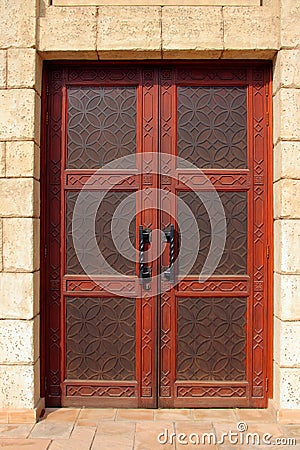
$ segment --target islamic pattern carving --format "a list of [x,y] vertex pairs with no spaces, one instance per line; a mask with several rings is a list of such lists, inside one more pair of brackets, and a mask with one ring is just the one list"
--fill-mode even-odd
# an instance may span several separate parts
[[67,379],[95,380],[135,380],[135,359],[136,355],[135,344],[135,300],[127,298],[75,298],[67,297],[66,304],[67,327],[66,332],[66,355]]
[[246,298],[224,298],[212,297],[208,299],[200,298],[178,298],[178,312],[177,375],[177,380],[223,380],[240,381],[245,379],[245,354],[246,336],[245,332],[246,316]]
[[[76,235],[78,240],[77,251],[79,250],[80,257],[88,274],[109,274],[109,269],[105,267],[98,255],[99,249],[105,261],[115,270],[124,275],[135,275],[135,259],[131,260],[120,254],[114,244],[111,231],[111,227],[112,219],[116,209],[124,199],[128,196],[128,192],[111,191],[106,194],[97,210],[101,197],[98,196],[102,194],[96,191],[85,191],[84,196],[80,202],[80,211],[73,222],[73,230]],[[85,274],[84,270],[77,257],[73,243],[72,224],[73,213],[76,201],[78,197],[78,192],[67,192],[67,225],[66,236],[67,253],[66,257],[67,261],[67,274]],[[123,244],[122,251],[130,256],[132,252],[130,249],[130,243],[135,246],[135,219],[133,219],[129,227],[130,237],[130,241],[122,239]],[[86,242],[86,229],[91,230],[95,227],[95,235],[98,249],[92,237],[88,244]],[[131,198],[132,203],[131,206],[135,211],[135,200]],[[120,223],[119,233],[123,233],[124,229]],[[94,224],[93,219],[95,209],[97,212]],[[114,225],[114,232],[118,233],[118,227]],[[123,218],[128,214],[128,210],[123,212]],[[126,210],[129,206],[129,203],[127,203]]]
[[201,168],[247,168],[247,121],[246,98],[246,87],[189,87],[178,87],[178,155]]
[[[247,192],[218,192],[219,196],[224,208],[227,229],[225,247],[221,259],[214,273],[216,275],[223,275],[228,274],[241,275],[247,273]],[[191,217],[179,217],[180,221],[193,221],[195,217],[198,226],[200,237],[199,251],[193,267],[189,272],[193,274],[200,274],[208,254],[211,242],[211,228],[209,216],[204,204],[205,203],[208,207],[211,216],[213,217],[215,208],[213,206],[213,197],[208,193],[202,192],[201,195],[202,202],[195,192],[179,192],[179,197],[189,206],[193,214]],[[188,265],[188,261],[184,261],[183,258],[180,262],[180,271],[183,272]],[[221,250],[216,244],[213,257],[217,258]],[[194,245],[192,238],[189,244]],[[214,214],[218,214],[217,210]],[[191,247],[191,254],[193,249]]]
[[70,87],[68,91],[68,146],[67,167],[74,169],[92,168],[97,169],[114,160],[127,155],[135,154],[136,148],[136,87]]

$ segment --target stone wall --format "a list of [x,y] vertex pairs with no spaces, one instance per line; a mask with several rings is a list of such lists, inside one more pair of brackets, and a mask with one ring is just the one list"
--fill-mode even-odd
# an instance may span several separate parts
[[299,38],[300,0],[272,0],[254,1],[211,1],[209,6],[175,6],[177,1],[149,3],[143,6],[97,6],[98,1],[82,0],[54,0],[51,7],[48,0],[1,0],[0,6],[0,140],[0,324],[0,421],[20,421],[33,420],[41,407],[39,380],[39,167],[41,80],[42,59],[77,59],[92,60],[117,59],[225,59],[274,59],[274,140],[275,250],[275,322],[274,403],[281,411],[282,421],[288,416],[288,409],[300,409],[300,362],[299,358],[300,338],[300,250],[299,246],[300,224],[299,186],[300,182],[300,130],[299,107],[300,101]]
[[296,409],[300,411],[300,256],[300,44],[300,30],[299,26],[300,12],[300,1],[282,0],[281,7],[281,46],[274,63],[273,101],[274,115],[274,217],[275,259],[274,263],[275,275],[275,288],[274,292],[275,310],[275,338],[274,373],[275,381],[274,385],[275,391],[274,399],[276,407],[281,409],[280,414],[281,420],[289,420],[290,415],[286,409]]

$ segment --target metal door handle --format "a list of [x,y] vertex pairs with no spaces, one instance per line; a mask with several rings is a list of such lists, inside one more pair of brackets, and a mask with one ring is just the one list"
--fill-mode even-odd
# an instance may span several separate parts
[[164,271],[164,275],[167,280],[171,282],[169,283],[174,283],[175,281],[174,265],[175,261],[175,234],[174,225],[171,225],[169,229],[164,230],[165,238],[166,240],[169,244],[169,267]]
[[147,266],[145,266],[144,261],[144,245],[147,244],[151,243],[151,229],[147,228],[143,229],[143,228],[140,224],[139,229],[139,276],[140,284],[143,284],[145,289],[148,290],[150,289],[151,273],[151,268]]

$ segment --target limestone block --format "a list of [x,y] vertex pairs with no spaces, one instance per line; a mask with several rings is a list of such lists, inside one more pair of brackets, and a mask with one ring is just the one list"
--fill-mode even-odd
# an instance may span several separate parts
[[276,272],[281,273],[300,274],[300,220],[284,220],[275,220],[274,245],[274,266]]
[[223,7],[224,23],[224,50],[236,49],[240,50],[243,49],[273,49],[275,50],[279,48],[279,30],[280,26],[279,21],[279,13],[277,8],[256,6],[256,7]]
[[124,51],[137,50],[147,52],[152,52],[153,57],[155,57],[155,51],[160,57],[161,44],[160,11],[160,7],[134,6],[126,6],[122,7],[114,6],[104,6],[99,9],[97,44],[97,48],[100,58],[102,51]]
[[7,61],[6,50],[0,50],[0,88],[5,88],[6,86],[6,67]]
[[35,49],[30,48],[26,49],[17,49],[13,48],[7,50],[7,84],[9,88],[34,87],[35,83],[36,73],[36,53]]
[[13,2],[10,0],[2,0],[0,3],[0,15],[1,19],[0,28],[0,48],[17,47],[32,47],[35,45],[36,7],[36,0],[14,0]]
[[275,312],[276,316],[283,320],[300,320],[300,304],[299,300],[300,296],[300,275],[284,275],[275,273],[275,288],[274,292],[275,298]]
[[39,272],[32,273],[0,273],[0,317],[4,319],[32,319],[39,311]]
[[295,368],[293,367],[300,368],[300,355],[299,351],[300,345],[300,322],[283,322],[277,319],[276,320],[277,324],[275,327],[275,335],[278,335],[280,340],[280,345],[279,349],[280,353],[278,361],[281,366]]
[[0,217],[0,271],[4,270],[3,269],[3,221]]
[[3,408],[34,408],[36,401],[35,385],[39,386],[38,377],[38,370],[39,364],[37,363],[34,365],[8,365],[0,366],[0,377],[1,381],[0,386],[0,403]]
[[164,7],[162,10],[162,48],[164,52],[183,50],[223,50],[222,7]]
[[24,139],[24,140],[36,138],[37,142],[39,141],[38,134],[39,121],[35,119],[35,112],[37,117],[39,117],[39,113],[37,95],[33,89],[14,89],[10,90],[0,90],[0,139],[5,140]]
[[76,52],[85,51],[96,52],[96,38],[97,28],[96,7],[76,8],[69,7],[63,8],[49,7],[47,8],[45,17],[40,17],[39,23],[38,50],[42,52],[59,51],[72,51]]
[[274,97],[274,142],[276,143],[278,139],[291,140],[300,140],[300,89],[293,89],[283,88],[278,91]]
[[39,315],[34,320],[0,320],[0,364],[26,364],[33,363],[39,355]]
[[274,152],[274,180],[277,180],[281,178],[289,178],[300,179],[300,142],[279,141],[275,147]]
[[31,178],[2,178],[0,181],[0,215],[3,217],[30,217],[39,215],[39,198],[38,194],[39,190],[39,182]]
[[281,0],[282,7],[281,10],[281,47],[291,47],[299,45],[300,37],[300,29],[299,25],[300,13],[300,0]]
[[300,88],[300,49],[297,50],[281,50],[279,51],[276,59],[274,68],[273,87],[274,93],[281,87]]
[[[251,5],[255,6],[260,5],[260,0],[139,0],[138,5],[157,6],[164,6],[181,5],[181,6],[185,4],[190,5],[198,5],[223,6],[225,2],[227,5],[239,5],[247,6]],[[90,6],[107,4],[110,5],[128,5],[129,1],[127,0],[52,0],[54,6],[72,6],[76,5],[81,6]]]
[[21,218],[7,218],[3,220],[3,265],[4,271],[30,272],[38,269],[40,256],[39,251],[39,219]]
[[0,177],[4,177],[5,175],[5,161],[6,147],[5,142],[0,142]]
[[285,179],[281,179],[274,184],[274,194],[275,206],[274,210],[275,218],[300,218],[300,180]]
[[280,371],[280,407],[290,409],[300,409],[300,369],[298,368],[292,369],[294,368],[282,368],[281,366]]
[[38,146],[32,141],[14,141],[6,143],[6,177],[34,177],[39,180],[40,174],[40,150]]

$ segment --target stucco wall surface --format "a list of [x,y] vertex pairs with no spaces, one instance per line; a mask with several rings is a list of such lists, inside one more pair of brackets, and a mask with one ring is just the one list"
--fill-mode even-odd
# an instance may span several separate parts
[[284,418],[285,410],[300,410],[300,359],[296,350],[300,343],[300,207],[299,199],[300,173],[300,43],[300,0],[263,0],[261,7],[257,1],[242,2],[206,2],[206,6],[177,6],[169,3],[138,6],[109,6],[107,0],[102,4],[73,0],[57,0],[50,6],[48,0],[1,0],[0,5],[0,149],[0,272],[0,404],[0,411],[11,411],[0,416],[19,422],[21,410],[23,420],[33,420],[41,407],[39,381],[40,358],[39,353],[39,215],[39,184],[41,77],[42,59],[120,60],[125,59],[242,59],[274,59],[274,139],[275,295],[274,402]]

